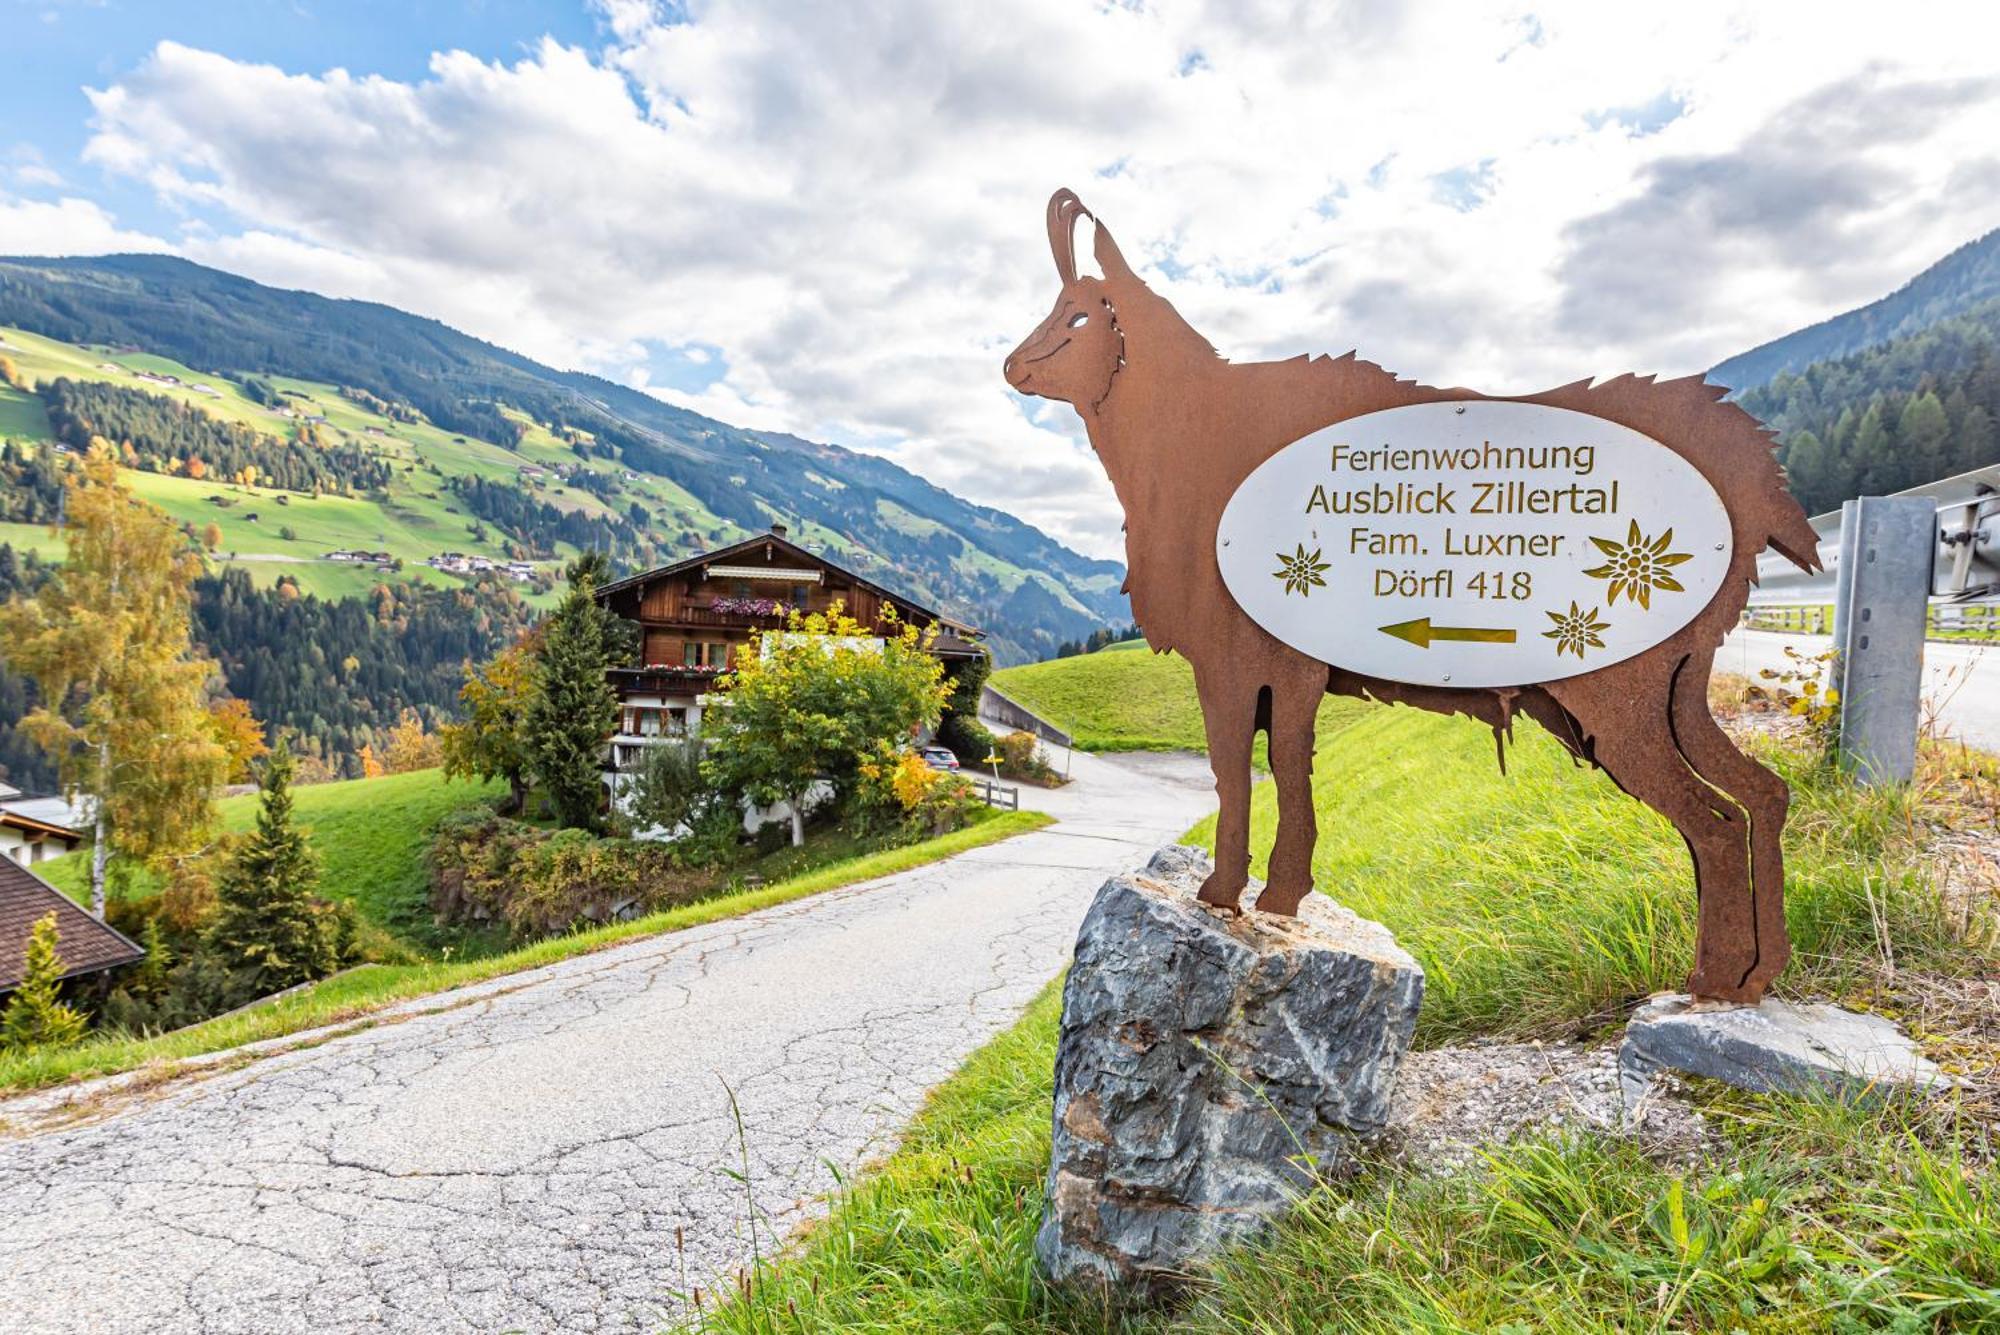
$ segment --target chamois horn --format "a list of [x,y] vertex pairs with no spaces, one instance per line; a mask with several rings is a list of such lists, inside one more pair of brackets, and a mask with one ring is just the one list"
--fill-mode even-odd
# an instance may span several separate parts
[[1078,216],[1092,216],[1074,192],[1067,188],[1060,188],[1052,195],[1048,208],[1047,223],[1052,254],[1061,280],[1066,286],[1077,279],[1074,242],[1074,226]]

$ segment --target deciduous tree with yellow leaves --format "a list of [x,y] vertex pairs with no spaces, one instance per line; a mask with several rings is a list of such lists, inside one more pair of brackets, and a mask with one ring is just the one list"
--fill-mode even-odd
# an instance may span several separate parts
[[205,843],[215,822],[211,793],[226,777],[229,759],[205,707],[205,684],[217,665],[194,651],[189,632],[191,589],[202,559],[164,514],[137,499],[118,479],[116,455],[99,440],[67,481],[67,560],[35,593],[0,605],[0,652],[11,669],[34,679],[44,703],[19,725],[56,760],[65,789],[87,799],[92,815],[91,912],[103,917],[108,861],[113,854],[140,862],[160,862]]

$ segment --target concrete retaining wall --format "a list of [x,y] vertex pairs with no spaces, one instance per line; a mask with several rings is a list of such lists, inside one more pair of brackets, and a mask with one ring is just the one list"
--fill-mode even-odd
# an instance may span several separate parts
[[980,710],[981,717],[997,721],[1013,729],[1030,732],[1045,741],[1066,747],[1073,747],[1073,740],[1070,734],[1042,719],[1024,706],[1003,694],[988,683],[983,688]]

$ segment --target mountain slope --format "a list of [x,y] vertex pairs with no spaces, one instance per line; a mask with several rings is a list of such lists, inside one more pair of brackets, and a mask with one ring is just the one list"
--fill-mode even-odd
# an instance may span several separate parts
[[[597,376],[562,371],[392,307],[275,289],[169,256],[113,256],[87,259],[0,259],[0,324],[71,345],[101,345],[119,366],[135,351],[160,356],[249,392],[256,377],[277,378],[283,391],[310,396],[341,443],[412,438],[411,469],[423,468],[441,485],[423,494],[431,503],[461,475],[479,475],[489,487],[513,487],[505,460],[539,468],[561,458],[596,500],[605,524],[641,523],[650,541],[646,553],[613,550],[614,558],[631,561],[694,550],[785,518],[804,540],[984,627],[1002,662],[1046,657],[1062,641],[1129,618],[1118,564],[1083,557],[1009,514],[963,501],[884,459],[780,434],[752,432],[679,408]],[[482,490],[473,515],[496,524],[521,512],[520,499]],[[320,391],[330,388],[381,416],[343,424]],[[33,405],[14,404],[0,420],[0,433],[35,437]],[[567,497],[556,509],[592,503]],[[445,445],[463,445],[462,463]]]
[[1853,496],[1890,494],[2000,461],[2000,297],[1914,332],[1902,334],[1848,355],[1812,363],[1798,372],[1787,371],[1738,397],[1743,407],[1780,433],[1780,454],[1793,492],[1810,513],[1824,513]]
[[1798,371],[1813,363],[1848,355],[1900,335],[1917,332],[2000,296],[2000,228],[1952,252],[1888,296],[1867,305],[1794,332],[1722,361],[1708,372],[1708,379],[1740,393],[1765,384],[1785,371]]

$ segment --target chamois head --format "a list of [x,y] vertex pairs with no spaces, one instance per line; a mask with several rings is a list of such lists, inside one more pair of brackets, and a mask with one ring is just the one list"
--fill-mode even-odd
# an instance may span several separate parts
[[1124,362],[1124,343],[1111,298],[1111,281],[1134,278],[1106,228],[1095,225],[1094,255],[1104,278],[1077,275],[1074,231],[1078,218],[1091,215],[1072,191],[1061,188],[1050,199],[1047,221],[1050,243],[1062,287],[1050,316],[1006,359],[1003,370],[1008,381],[1017,391],[1070,403],[1082,413],[1091,414],[1109,393],[1114,376]]

